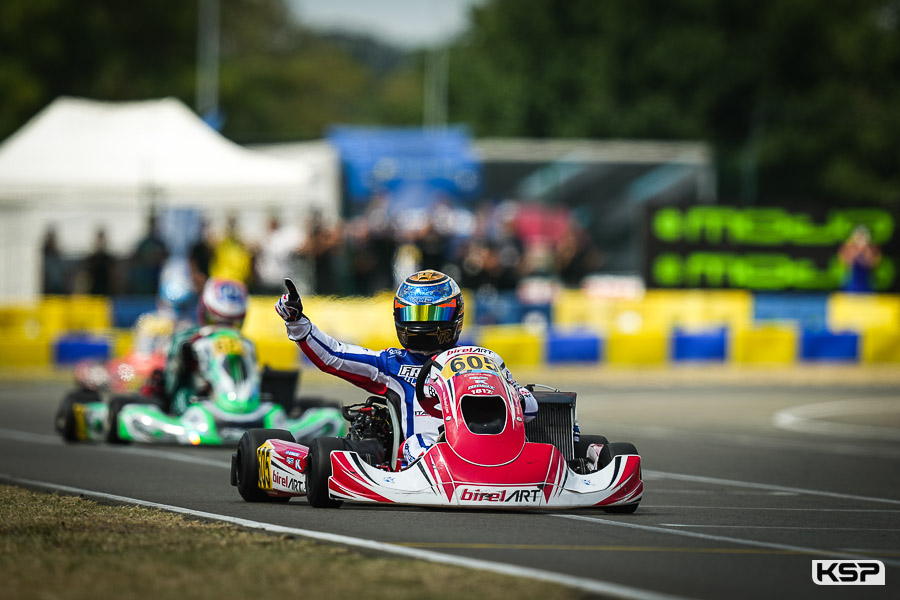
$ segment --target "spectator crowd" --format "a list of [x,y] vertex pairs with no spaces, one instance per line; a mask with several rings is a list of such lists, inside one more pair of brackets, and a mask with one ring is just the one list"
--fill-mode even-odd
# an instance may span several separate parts
[[[523,279],[536,276],[555,279],[567,286],[578,286],[583,277],[602,269],[603,257],[583,230],[567,211],[509,201],[481,204],[473,209],[444,201],[425,209],[397,209],[381,197],[372,199],[364,213],[350,219],[331,222],[316,212],[303,223],[284,223],[276,214],[269,215],[263,232],[257,240],[245,239],[237,214],[228,214],[219,232],[205,222],[198,237],[190,244],[187,258],[198,282],[210,276],[242,280],[254,294],[281,294],[283,277],[291,276],[305,294],[368,296],[383,290],[393,290],[405,276],[420,269],[437,269],[452,275],[465,288],[476,291],[512,292]],[[128,255],[114,256],[107,247],[106,231],[97,228],[92,251],[85,257],[68,256],[59,247],[55,230],[48,228],[43,243],[43,294],[83,293],[101,295],[156,295],[161,272],[171,252],[160,234],[156,215],[149,215],[144,234]]]

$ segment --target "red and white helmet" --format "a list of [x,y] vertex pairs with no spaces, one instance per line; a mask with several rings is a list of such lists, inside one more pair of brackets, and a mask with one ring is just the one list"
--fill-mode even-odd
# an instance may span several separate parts
[[200,325],[211,325],[215,324],[229,326],[239,329],[242,325],[247,310],[248,296],[246,286],[238,281],[219,278],[209,278],[205,284],[198,305],[198,320]]

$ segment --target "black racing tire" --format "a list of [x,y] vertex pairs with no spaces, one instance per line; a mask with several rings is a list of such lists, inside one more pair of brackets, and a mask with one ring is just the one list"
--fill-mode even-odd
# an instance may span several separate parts
[[56,414],[55,421],[55,427],[57,431],[63,438],[67,442],[74,442],[78,441],[74,411],[74,405],[99,401],[99,396],[96,392],[89,390],[79,390],[71,390],[63,399]]
[[106,438],[107,442],[114,444],[128,444],[129,440],[124,440],[119,436],[118,427],[119,414],[125,405],[137,402],[137,398],[130,396],[113,396],[109,403],[107,418],[107,429]]
[[290,500],[291,496],[271,496],[259,488],[258,483],[260,467],[257,450],[266,440],[273,439],[294,442],[294,438],[288,430],[256,428],[247,430],[240,438],[236,452],[233,456],[231,471],[231,482],[238,488],[238,492],[245,501],[250,502],[286,503]]
[[[615,442],[608,445],[610,452],[611,460],[617,456],[626,455],[639,455],[639,454],[634,444],[625,442]],[[613,514],[631,514],[636,511],[641,501],[624,505],[608,507],[604,508],[605,512]]]
[[601,461],[602,463],[605,456],[607,459],[603,466],[609,463],[607,447],[609,443],[608,439],[604,436],[600,435],[590,435],[582,434],[579,436],[579,440],[574,447],[574,458],[579,459],[585,459],[588,448],[594,444],[600,444],[604,446],[604,449],[601,453]]
[[311,443],[307,457],[306,476],[307,500],[310,505],[317,508],[339,508],[343,502],[331,498],[328,491],[328,480],[331,475],[331,452],[345,450],[344,439],[323,437],[324,438],[317,438]]

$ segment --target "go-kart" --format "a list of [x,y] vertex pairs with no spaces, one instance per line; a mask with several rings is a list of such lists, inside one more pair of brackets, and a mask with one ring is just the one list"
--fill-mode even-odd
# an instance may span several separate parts
[[312,399],[294,399],[297,372],[259,371],[253,343],[231,328],[203,327],[192,346],[197,362],[194,388],[199,392],[182,415],[170,414],[165,399],[143,394],[113,395],[109,399],[87,396],[84,390],[71,391],[62,401],[56,417],[56,428],[66,441],[155,442],[191,445],[210,445],[235,444],[248,428],[269,427],[287,431],[292,440],[308,443],[320,436],[342,435],[347,428],[338,404]]
[[133,346],[126,355],[105,362],[94,359],[85,359],[78,362],[74,367],[75,390],[83,402],[100,400],[114,394],[124,394],[138,391],[142,383],[156,370],[165,367],[166,354],[174,329],[175,323],[172,317],[158,312],[142,314],[138,319],[133,330]]
[[293,442],[289,432],[272,429],[250,429],[243,435],[232,458],[231,482],[244,500],[252,502],[282,502],[304,494],[313,507],[339,507],[344,501],[431,506],[502,509],[600,507],[609,512],[631,513],[636,510],[642,497],[641,458],[631,443],[610,443],[601,435],[581,435],[576,443],[574,437],[576,393],[531,388],[539,404],[538,418],[527,424],[516,392],[481,348],[459,347],[444,352],[421,368],[417,382],[417,397],[423,406],[439,404],[444,427],[436,442],[413,464],[402,465],[399,398],[370,396],[363,404],[343,407],[344,416],[352,423],[346,438],[317,438],[308,446]]

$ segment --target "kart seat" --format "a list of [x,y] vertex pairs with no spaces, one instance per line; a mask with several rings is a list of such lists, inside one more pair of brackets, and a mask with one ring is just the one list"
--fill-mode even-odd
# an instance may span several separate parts
[[463,419],[470,431],[475,434],[498,434],[503,431],[507,417],[506,405],[500,396],[463,396],[460,403]]

